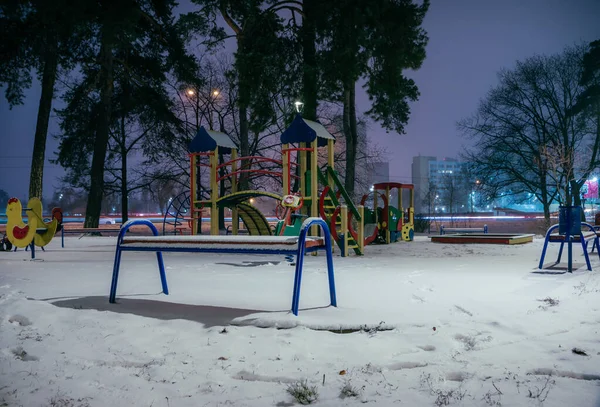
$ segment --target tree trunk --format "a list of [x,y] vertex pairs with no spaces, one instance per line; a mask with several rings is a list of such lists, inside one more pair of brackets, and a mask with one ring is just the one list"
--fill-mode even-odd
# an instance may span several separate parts
[[39,103],[34,142],[30,174],[29,197],[37,197],[43,200],[43,176],[45,157],[45,151],[49,121],[52,105],[54,89],[58,64],[57,44],[55,38],[51,38],[52,43],[48,45],[47,52],[45,56],[41,87],[42,91]]
[[304,103],[303,117],[313,121],[317,119],[318,95],[316,49],[316,35],[314,23],[315,14],[314,10],[315,0],[303,0],[303,9],[304,13],[302,23],[303,69],[303,98],[302,102]]
[[92,228],[98,227],[101,210],[101,204],[104,191],[104,181],[105,161],[109,138],[109,131],[112,108],[111,101],[114,89],[113,78],[113,70],[112,35],[106,32],[108,28],[104,26],[101,45],[101,56],[100,61],[101,65],[100,78],[101,89],[98,122],[96,131],[90,178],[91,184],[86,209],[86,215],[84,227]]
[[345,188],[351,198],[354,198],[355,190],[356,161],[357,149],[357,124],[355,104],[355,82],[348,79],[344,85],[343,121],[344,132],[346,139],[346,157],[345,180]]

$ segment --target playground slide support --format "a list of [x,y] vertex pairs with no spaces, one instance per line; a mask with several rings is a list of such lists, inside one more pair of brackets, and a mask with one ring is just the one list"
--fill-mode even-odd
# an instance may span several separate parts
[[358,241],[359,249],[361,253],[364,253],[365,236],[364,235],[364,206],[362,205],[358,205],[357,208],[361,218],[359,222],[357,234],[358,236]]
[[340,213],[341,221],[341,228],[343,240],[343,251],[342,256],[346,258],[349,254],[349,244],[348,240],[349,235],[348,224],[348,207],[345,205],[341,205],[341,215]]
[[[232,235],[238,235],[239,231],[239,215],[237,206],[232,207]],[[232,167],[231,171],[234,173],[237,172],[238,168],[237,154],[237,150],[233,149],[231,153]],[[237,176],[232,176],[231,179],[231,192],[232,194],[237,192],[238,185],[237,184]]]
[[[311,167],[311,175],[310,179],[311,185],[311,197],[310,201],[311,203],[310,216],[314,218],[319,218],[319,211],[318,207],[319,197],[317,192],[318,190],[318,185],[317,172],[319,171],[318,166],[318,145],[317,138],[311,143],[312,150],[311,152],[312,156],[310,161]],[[312,225],[311,233],[313,236],[317,236],[319,232],[319,227],[316,223],[313,227]]]
[[[190,196],[190,206],[192,213],[195,207],[196,195],[196,177],[198,176],[197,171],[197,161],[198,157],[194,154],[190,154]],[[196,222],[192,222],[192,235],[197,234],[197,226]]]
[[[300,143],[300,149],[299,153],[300,157],[300,192],[306,200],[306,188],[307,188],[305,175],[307,170],[307,159],[306,150],[307,146],[306,143]],[[304,206],[305,209],[301,212],[308,215],[306,206]]]
[[282,158],[283,184],[283,195],[289,195],[291,191],[290,182],[290,171],[291,173],[290,157],[289,144],[282,144],[282,152],[283,150]]
[[217,146],[210,156],[210,174],[211,196],[211,235],[219,235],[218,222],[218,208],[217,203],[219,190],[218,187],[217,177],[218,155],[218,151],[219,147]]

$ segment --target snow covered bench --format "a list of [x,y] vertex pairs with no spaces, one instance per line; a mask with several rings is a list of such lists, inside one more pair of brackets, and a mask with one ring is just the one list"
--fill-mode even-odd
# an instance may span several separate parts
[[482,233],[487,234],[488,232],[488,227],[489,226],[485,225],[481,228],[466,228],[468,227],[460,228],[453,228],[445,227],[443,224],[440,228],[440,235],[444,235],[448,233]]
[[[147,251],[156,252],[163,293],[169,295],[162,252],[197,252],[251,254],[280,254],[297,256],[291,310],[294,314],[298,315],[300,291],[304,254],[321,250],[326,251],[330,299],[331,306],[337,306],[334,279],[334,272],[330,232],[326,223],[321,218],[309,218],[304,221],[299,237],[279,236],[208,236],[204,235],[182,236],[159,236],[157,228],[147,219],[139,219],[128,221],[121,228],[117,242],[109,301],[115,303],[121,256],[123,251]],[[127,229],[136,225],[147,225],[151,230],[154,236],[126,236]],[[313,224],[322,227],[323,237],[308,237],[307,232]]]
[[79,239],[87,235],[93,234],[97,234],[102,236],[102,233],[109,233],[118,234],[120,230],[120,226],[110,227],[86,228],[72,228],[66,229],[64,224],[62,225],[61,232],[61,247],[64,248],[64,240],[65,234],[78,234],[80,235]]

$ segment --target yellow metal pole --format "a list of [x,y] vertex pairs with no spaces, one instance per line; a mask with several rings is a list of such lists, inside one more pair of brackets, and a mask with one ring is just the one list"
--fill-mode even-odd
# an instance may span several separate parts
[[390,195],[389,190],[390,192],[389,186],[386,186],[385,193],[387,203],[388,201],[388,206],[387,211],[388,211],[387,215],[388,223],[387,221],[386,236],[386,243],[388,244],[392,243],[391,242],[390,219],[392,215],[390,210],[389,207],[390,199]]
[[[335,168],[334,155],[334,140],[329,139],[327,147],[328,151],[328,166],[332,168],[333,169]],[[332,176],[331,176],[328,171],[328,183],[331,187],[333,184],[333,180]]]
[[364,206],[362,205],[358,205],[357,209],[361,219],[358,226],[358,233],[357,231],[358,237],[358,244],[361,254],[364,254],[364,244],[365,240],[364,231]]
[[282,144],[282,163],[283,185],[283,190],[282,195],[286,195],[290,194],[290,174],[288,171],[289,167],[290,156],[289,151],[285,151],[289,148],[289,144]]
[[410,208],[408,209],[409,211],[409,220],[411,227],[414,227],[414,191],[412,188],[410,191],[409,197],[410,195]]
[[403,211],[403,207],[402,192],[402,188],[398,188],[398,209],[401,211]]
[[[300,190],[301,194],[304,198],[305,202],[309,197],[307,196],[306,185],[306,176],[307,166],[306,151],[300,151]],[[306,148],[306,143],[299,143],[299,148]],[[306,206],[303,206],[302,213],[307,214]]]
[[375,225],[380,229],[384,226],[383,225],[379,225],[378,210],[377,212],[378,202],[378,191],[374,189],[373,192],[373,205],[375,221]]
[[404,217],[405,217],[403,205],[402,190],[402,188],[397,188],[398,190],[398,208],[400,212],[400,216],[401,218],[399,219],[401,239],[402,239],[402,230],[404,227]]
[[191,216],[192,220],[191,222],[192,226],[192,232],[191,230],[192,235],[197,235],[197,222],[193,219],[196,207],[196,193],[197,161],[197,156],[193,152],[190,156],[190,179],[191,183],[190,188]]
[[[232,235],[238,235],[239,229],[239,218],[237,206],[232,207]],[[231,175],[231,194],[237,192],[237,175]],[[232,161],[231,172],[234,173],[237,171],[238,165],[238,161]],[[237,149],[232,149],[231,156],[231,160],[235,160],[238,158],[237,153]]]
[[[318,203],[319,199],[318,194],[318,179],[317,175],[318,167],[318,152],[317,137],[316,139],[312,142],[311,161],[310,159],[311,167],[311,180],[310,178],[311,186],[311,210],[310,217],[319,217]],[[312,227],[311,234],[314,236],[318,235],[320,228],[316,225]]]
[[341,209],[340,213],[341,219],[341,232],[343,236],[343,249],[342,256],[347,257],[349,252],[348,247],[348,210],[346,205],[341,205]]
[[219,214],[217,205],[218,195],[217,171],[218,161],[218,148],[217,146],[210,156],[210,171],[211,199],[211,235],[218,235],[219,233],[218,224],[219,226],[219,220],[218,218]]

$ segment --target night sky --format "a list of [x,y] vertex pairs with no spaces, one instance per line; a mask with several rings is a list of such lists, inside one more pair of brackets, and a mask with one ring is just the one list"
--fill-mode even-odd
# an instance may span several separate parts
[[[454,157],[460,152],[465,141],[459,137],[454,123],[473,113],[479,101],[496,82],[496,74],[502,67],[511,68],[515,62],[536,54],[550,54],[560,52],[565,46],[600,39],[600,1],[596,0],[433,0],[424,24],[430,38],[425,61],[420,71],[408,73],[416,82],[421,92],[420,100],[412,105],[412,113],[405,134],[387,133],[374,123],[370,124],[369,133],[372,140],[387,150],[392,181],[411,182],[410,166],[413,156],[421,154],[442,157]],[[25,104],[9,110],[2,87],[0,101],[0,188],[6,190],[12,196],[24,197],[28,192],[29,171],[40,89],[37,83],[27,93]],[[44,196],[50,197],[54,188],[59,186],[58,178],[62,173],[61,168],[47,163],[45,169]],[[57,143],[51,136],[59,131],[53,116],[48,139],[46,159],[53,158]],[[362,91],[358,93],[358,112],[368,110],[367,98]]]

